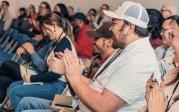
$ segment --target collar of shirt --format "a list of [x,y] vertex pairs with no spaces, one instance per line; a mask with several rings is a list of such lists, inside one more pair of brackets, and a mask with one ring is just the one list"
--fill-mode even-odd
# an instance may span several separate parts
[[121,54],[122,54],[129,51],[130,50],[136,49],[137,48],[141,48],[143,46],[147,47],[146,46],[147,44],[149,48],[149,45],[151,49],[152,48],[149,41],[149,37],[145,37],[134,41],[125,47]]

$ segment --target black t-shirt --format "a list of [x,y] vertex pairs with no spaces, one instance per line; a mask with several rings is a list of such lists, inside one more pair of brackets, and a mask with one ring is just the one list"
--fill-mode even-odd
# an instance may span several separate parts
[[[30,77],[32,83],[33,82],[48,82],[53,81],[59,78],[60,78],[61,75],[56,73],[50,72],[43,72],[38,74]],[[56,48],[55,46],[54,52],[65,52],[63,51],[67,48],[70,50],[72,50],[72,46],[70,41],[69,41],[67,37],[64,37],[58,44],[57,42]]]

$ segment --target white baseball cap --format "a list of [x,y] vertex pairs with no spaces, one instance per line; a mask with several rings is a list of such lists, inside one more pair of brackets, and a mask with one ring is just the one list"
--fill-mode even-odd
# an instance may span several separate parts
[[125,20],[133,24],[143,28],[147,28],[148,26],[149,18],[148,14],[146,10],[141,4],[129,1],[124,1],[126,2],[123,2],[121,6],[120,6],[114,11],[109,11],[105,10],[103,11],[105,15],[106,15],[113,18]]

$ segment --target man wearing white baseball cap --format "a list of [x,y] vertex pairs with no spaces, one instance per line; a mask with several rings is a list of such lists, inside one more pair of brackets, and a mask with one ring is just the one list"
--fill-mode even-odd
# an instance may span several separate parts
[[113,66],[117,66],[115,73],[111,73],[112,77],[105,86],[105,90],[106,89],[110,91],[120,98],[125,105],[119,109],[119,112],[136,112],[141,105],[145,104],[145,91],[146,87],[145,86],[148,78],[154,73],[156,78],[160,81],[161,74],[160,73],[158,63],[152,47],[149,41],[148,34],[148,27],[149,17],[146,10],[141,4],[128,1],[126,1],[117,9],[113,12],[109,11],[104,11],[104,13],[108,16],[113,18],[113,25],[111,29],[112,29],[114,35],[113,42],[113,47],[115,48],[119,48],[123,49],[121,54],[120,54],[116,60],[116,63],[112,65],[113,70],[116,68]]
[[147,26],[149,19],[148,15],[144,7],[137,3],[126,1],[119,8],[113,12],[108,11],[104,11],[105,14],[113,18],[113,24],[111,28],[114,34],[113,40],[113,48],[120,48],[120,50],[111,55],[101,66],[96,73],[92,80],[85,78],[81,73],[81,68],[78,58],[72,55],[72,51],[66,50],[63,56],[65,64],[66,72],[66,77],[71,86],[76,94],[80,100],[79,108],[80,108],[79,112],[89,112],[93,111],[98,112],[135,112],[143,106],[145,105],[145,92],[147,81],[153,73],[160,77],[160,73],[156,57],[152,47],[151,47],[148,36]]

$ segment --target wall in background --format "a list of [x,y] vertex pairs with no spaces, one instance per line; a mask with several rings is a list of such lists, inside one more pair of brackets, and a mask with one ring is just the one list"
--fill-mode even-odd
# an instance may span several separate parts
[[[126,1],[124,0],[7,0],[9,1],[11,5],[10,9],[13,15],[15,16],[17,12],[18,8],[23,7],[21,6],[26,7],[28,7],[29,4],[33,4],[37,7],[35,8],[38,9],[38,6],[41,1],[46,1],[50,3],[52,7],[53,8],[55,4],[61,2],[66,4],[67,6],[70,5],[75,6],[73,7],[77,10],[75,11],[81,11],[86,13],[88,10],[88,9],[92,8],[92,7],[97,9],[99,8],[101,4],[105,3],[109,4],[112,10],[119,6],[123,1]],[[161,5],[162,4],[167,1],[168,3],[168,1],[172,3],[177,5],[177,9],[179,10],[179,0],[129,0],[131,1],[138,2],[145,6],[143,7],[150,8],[155,8],[160,9]],[[0,0],[1,1],[3,0]]]

